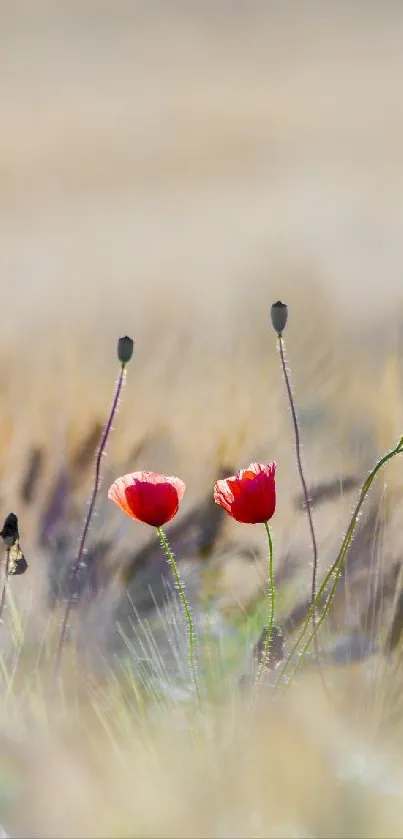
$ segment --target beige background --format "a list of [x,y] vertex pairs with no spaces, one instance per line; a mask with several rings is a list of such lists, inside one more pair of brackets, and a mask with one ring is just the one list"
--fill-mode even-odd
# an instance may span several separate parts
[[[310,552],[306,523],[289,510],[298,485],[288,413],[268,313],[272,299],[285,298],[290,304],[287,345],[301,421],[309,480],[341,476],[348,470],[364,474],[376,455],[391,445],[402,426],[399,326],[402,312],[403,223],[403,7],[398,3],[268,3],[4,2],[0,4],[0,286],[2,293],[1,369],[2,405],[1,499],[6,513],[17,501],[17,489],[31,443],[44,444],[48,455],[42,499],[56,472],[95,418],[103,421],[114,381],[116,335],[128,332],[137,338],[137,347],[107,460],[111,475],[134,467],[128,452],[143,444],[137,466],[182,474],[189,486],[183,509],[212,486],[219,459],[240,466],[255,458],[278,461],[279,506],[276,521],[278,551],[293,541]],[[336,541],[352,500],[346,498],[339,513],[324,518],[322,538],[328,546],[329,530]],[[117,513],[106,506],[98,522],[100,532]],[[81,489],[83,504],[88,494],[88,484]],[[400,470],[393,475],[400,491]]]

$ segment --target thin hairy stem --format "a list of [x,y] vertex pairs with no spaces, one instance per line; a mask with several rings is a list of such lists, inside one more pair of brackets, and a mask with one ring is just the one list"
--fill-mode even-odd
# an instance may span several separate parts
[[167,537],[161,527],[157,527],[157,531],[160,541],[161,546],[166,556],[174,577],[175,582],[180,598],[187,625],[188,633],[188,649],[189,663],[195,691],[198,701],[200,701],[200,695],[195,656],[195,631],[193,622],[185,591],[184,585],[181,579],[174,554],[170,547]]
[[316,598],[309,611],[303,627],[280,674],[276,687],[278,687],[290,669],[293,657],[296,652],[308,629],[314,611],[329,583],[333,579],[323,611],[316,625],[302,649],[298,660],[291,675],[294,676],[301,665],[305,654],[317,630],[323,622],[328,612],[339,580],[342,573],[346,556],[351,543],[361,510],[367,495],[377,474],[385,464],[395,456],[403,452],[403,436],[396,447],[383,456],[376,464],[363,484],[357,504],[354,511],[337,557],[318,590]]
[[289,374],[287,369],[284,342],[282,335],[278,335],[278,343],[284,379],[288,396],[291,412],[294,430],[296,453],[298,468],[305,504],[307,514],[312,545],[313,558],[312,571],[311,596],[311,608],[310,612],[311,616],[314,634],[315,656],[320,678],[325,692],[329,697],[329,693],[325,681],[320,662],[318,642],[316,631],[316,598],[318,553],[311,505],[302,463],[300,437],[299,426],[291,386]]
[[104,453],[115,415],[118,407],[120,396],[125,379],[125,364],[122,363],[113,401],[108,420],[105,427],[96,457],[94,485],[76,558],[72,570],[61,632],[56,659],[55,670],[55,676],[57,676],[60,666],[63,648],[66,638],[68,622],[73,602],[75,580],[79,570],[91,521],[93,514],[100,485],[101,473],[101,464]]
[[6,598],[7,584],[9,569],[10,548],[9,544],[6,548],[6,553],[5,576],[5,580],[3,586],[1,598],[0,603],[0,621],[2,618],[5,606]]
[[260,663],[256,679],[256,685],[260,684],[263,674],[269,663],[270,651],[270,645],[275,614],[275,605],[276,597],[274,577],[273,556],[273,543],[269,525],[266,521],[264,524],[267,534],[269,546],[268,571],[268,597],[270,606],[268,626],[263,653]]
[[294,429],[297,461],[299,474],[303,492],[309,525],[313,554],[313,563],[311,593],[311,603],[315,602],[318,556],[317,545],[313,521],[312,510],[302,463],[300,437],[299,427],[290,381],[289,374],[287,370],[283,337],[279,335],[278,342],[283,373],[289,401]]

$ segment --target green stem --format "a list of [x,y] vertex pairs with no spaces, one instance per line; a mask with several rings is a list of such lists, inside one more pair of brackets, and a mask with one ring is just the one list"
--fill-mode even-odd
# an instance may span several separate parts
[[275,588],[273,562],[273,544],[270,529],[268,522],[264,523],[267,534],[269,545],[268,576],[268,597],[270,606],[269,617],[264,649],[256,679],[256,685],[258,685],[262,678],[263,674],[269,663],[270,644],[275,613],[275,601],[276,597]]
[[189,663],[195,690],[198,701],[200,701],[200,695],[195,656],[195,630],[189,606],[186,597],[184,585],[181,579],[174,554],[171,549],[166,536],[161,527],[157,527],[157,531],[160,541],[161,546],[166,556],[174,577],[177,590],[178,590],[188,628],[188,647]]
[[[376,464],[364,483],[356,506],[336,560],[331,567],[317,593],[315,600],[312,604],[303,627],[279,676],[276,686],[277,688],[284,677],[288,672],[292,663],[292,659],[306,633],[319,602],[329,582],[334,578],[330,589],[330,593],[322,613],[308,639],[302,649],[299,659],[290,676],[294,676],[301,665],[304,656],[315,634],[323,622],[328,612],[339,580],[342,573],[347,552],[350,546],[361,510],[367,495],[377,474],[384,465],[396,455],[402,452],[403,442],[403,436],[394,449],[385,454]],[[290,677],[288,683],[292,681]]]

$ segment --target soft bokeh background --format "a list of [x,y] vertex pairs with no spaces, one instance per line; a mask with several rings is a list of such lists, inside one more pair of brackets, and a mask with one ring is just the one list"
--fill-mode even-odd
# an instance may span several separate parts
[[[212,483],[217,455],[238,466],[253,457],[277,458],[284,502],[297,479],[281,379],[268,314],[269,304],[280,296],[291,304],[287,346],[307,446],[313,447],[308,464],[311,481],[342,474],[347,467],[366,469],[378,449],[393,442],[401,417],[380,394],[384,352],[399,352],[403,245],[403,107],[401,95],[403,11],[398,4],[332,4],[106,2],[33,2],[0,3],[2,133],[0,137],[0,279],[3,303],[2,340],[3,505],[11,507],[30,444],[46,445],[50,474],[95,417],[103,421],[113,382],[116,335],[128,332],[137,338],[136,355],[109,456],[126,455],[147,435],[154,441],[140,458],[146,467],[180,472],[189,482],[188,499]],[[381,442],[372,439],[372,424],[384,422]]]
[[[296,822],[314,836],[328,829],[347,834],[401,835],[401,758],[393,775],[377,756],[369,787],[336,773],[328,754],[353,769],[361,747],[336,727],[317,692],[296,695],[277,718],[258,718],[244,737],[243,710],[209,719],[205,753],[178,749],[177,729],[163,735],[157,764],[137,732],[133,748],[132,717],[118,706],[117,694],[92,694],[90,705],[101,729],[80,727],[74,683],[65,685],[70,710],[59,738],[22,730],[18,714],[39,672],[37,641],[46,647],[48,617],[43,596],[57,549],[41,541],[42,517],[62,486],[61,537],[68,531],[62,561],[73,556],[91,483],[91,457],[76,454],[96,423],[104,423],[117,371],[116,338],[125,332],[136,338],[136,351],[104,465],[105,482],[89,541],[111,540],[106,562],[119,565],[150,537],[146,528],[128,521],[105,499],[108,482],[125,470],[147,468],[181,475],[188,484],[181,516],[210,491],[220,465],[238,468],[255,459],[278,462],[278,507],[273,524],[277,572],[290,556],[298,571],[293,597],[309,592],[311,549],[306,520],[294,503],[299,486],[290,418],[268,308],[278,297],[289,302],[290,316],[285,337],[310,484],[352,476],[360,481],[376,459],[402,434],[403,242],[403,6],[396,2],[304,3],[210,0],[179,2],[0,0],[0,283],[3,312],[0,339],[0,516],[16,509],[30,572],[11,583],[16,602],[24,605],[25,641],[11,604],[1,631],[11,650],[11,673],[1,665],[5,694],[0,743],[7,778],[11,761],[22,784],[9,818],[16,835],[114,835],[165,831],[165,835],[256,835],[278,835],[284,814],[291,816],[282,833],[289,836]],[[339,630],[365,629],[387,593],[390,601],[401,560],[401,464],[396,462],[383,472],[370,505],[369,542],[355,541],[356,575],[343,590]],[[217,614],[244,613],[266,581],[266,550],[264,528],[244,528],[228,520],[223,535],[233,547],[212,557]],[[321,574],[340,543],[354,500],[341,491],[315,511]],[[42,450],[41,471],[33,503],[24,501],[21,486],[35,446]],[[359,668],[346,677],[346,694],[369,705],[374,685]],[[131,771],[125,771],[108,725],[115,716],[127,740]],[[190,561],[189,590],[196,597],[200,580]],[[132,583],[132,595],[149,585],[148,571]],[[33,717],[46,716],[46,704],[35,694]],[[107,613],[96,611],[96,644]],[[378,684],[390,685],[377,659]],[[272,763],[270,743],[283,763]],[[12,681],[21,662],[21,683]],[[383,534],[375,540],[375,518]]]
[[[403,105],[401,95],[403,12],[398,3],[304,4],[247,2],[159,3],[151,2],[29,2],[0,3],[2,133],[0,137],[0,276],[3,304],[1,339],[1,496],[4,513],[18,507],[33,552],[39,506],[94,421],[104,422],[116,371],[115,337],[126,332],[136,337],[136,352],[108,453],[107,479],[136,466],[181,474],[189,484],[183,512],[210,488],[223,461],[236,468],[253,459],[277,459],[279,500],[275,529],[279,557],[296,546],[308,563],[310,547],[306,521],[292,507],[298,483],[288,411],[268,312],[272,300],[282,298],[290,304],[287,347],[300,418],[309,483],[356,474],[360,478],[380,453],[393,444],[403,420],[400,371],[403,249]],[[33,444],[46,451],[37,506],[25,511],[20,498],[21,479]],[[352,500],[340,496],[337,509],[317,514],[318,539],[328,550],[336,544]],[[247,598],[256,590],[257,578],[235,562],[224,588]],[[120,514],[105,504],[96,528],[99,537]],[[264,534],[234,526],[237,539],[263,545]],[[146,530],[125,521],[126,531],[141,544]],[[89,469],[78,498],[84,505],[92,476]],[[400,490],[400,470],[391,466],[389,481]]]

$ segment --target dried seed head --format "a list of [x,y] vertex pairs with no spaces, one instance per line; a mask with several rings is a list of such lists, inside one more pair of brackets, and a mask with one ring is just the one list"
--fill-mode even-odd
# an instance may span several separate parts
[[120,362],[124,365],[129,362],[132,356],[134,347],[134,340],[127,336],[119,338],[118,345],[118,358]]
[[279,337],[281,337],[287,322],[288,314],[288,308],[286,304],[280,301],[276,301],[271,307],[271,318],[273,326]]
[[19,537],[18,524],[18,518],[14,513],[10,513],[6,518],[4,522],[2,532],[1,530],[0,535],[6,545],[10,546],[14,544]]

